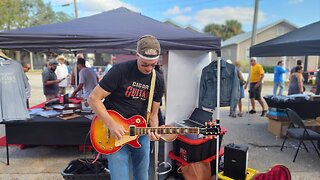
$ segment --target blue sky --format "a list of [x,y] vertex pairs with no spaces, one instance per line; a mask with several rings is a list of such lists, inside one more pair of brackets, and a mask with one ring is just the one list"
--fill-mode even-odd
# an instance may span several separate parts
[[[123,6],[160,21],[170,20],[183,27],[190,26],[196,27],[198,30],[202,31],[205,25],[212,23],[222,24],[229,19],[235,19],[242,23],[243,29],[245,31],[251,31],[252,27],[252,22],[254,7],[254,0],[121,0],[77,0],[78,11],[79,17],[82,17],[91,15],[117,8]],[[320,0],[260,0],[259,9],[258,28],[272,23],[281,19],[285,19],[297,27],[301,27],[320,20]],[[46,2],[50,2],[55,11],[63,11],[68,14],[74,15],[73,0],[43,0]],[[61,4],[72,3],[71,5],[62,7]]]

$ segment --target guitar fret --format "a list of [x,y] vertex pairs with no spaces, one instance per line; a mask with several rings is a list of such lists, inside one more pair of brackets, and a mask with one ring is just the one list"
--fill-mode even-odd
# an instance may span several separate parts
[[149,129],[151,133],[152,132],[157,132],[159,134],[199,134],[200,132],[199,128],[176,128],[166,127],[164,128],[160,127],[154,128],[156,127],[151,127],[145,128],[141,127],[137,127],[136,129],[135,127],[135,135],[139,135],[148,134]]

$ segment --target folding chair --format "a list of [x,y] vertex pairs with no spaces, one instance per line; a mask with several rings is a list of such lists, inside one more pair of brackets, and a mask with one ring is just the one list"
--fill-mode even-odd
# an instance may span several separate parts
[[290,123],[290,124],[287,130],[287,132],[282,145],[281,150],[282,152],[286,139],[287,141],[288,136],[295,139],[300,140],[297,150],[294,157],[293,162],[295,162],[295,160],[300,149],[302,143],[305,148],[308,153],[309,152],[306,146],[303,141],[306,140],[310,140],[316,151],[320,159],[320,154],[318,150],[313,141],[314,140],[320,140],[320,134],[312,130],[308,129],[305,128],[304,123],[303,123],[301,118],[297,113],[292,110],[288,108],[287,107],[286,112],[287,113]]

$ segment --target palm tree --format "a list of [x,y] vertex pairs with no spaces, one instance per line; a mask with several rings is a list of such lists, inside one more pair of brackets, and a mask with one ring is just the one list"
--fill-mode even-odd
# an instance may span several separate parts
[[236,20],[228,20],[224,22],[226,23],[222,25],[214,24],[210,24],[206,26],[205,25],[204,32],[207,32],[215,36],[219,37],[223,40],[229,39],[230,37],[243,33],[242,28],[242,27],[241,23]]

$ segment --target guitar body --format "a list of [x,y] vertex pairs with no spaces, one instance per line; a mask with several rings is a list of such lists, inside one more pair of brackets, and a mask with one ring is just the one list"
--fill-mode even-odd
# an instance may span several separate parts
[[[102,154],[111,154],[116,152],[120,150],[123,145],[128,144],[132,146],[133,147],[137,148],[141,147],[141,145],[138,141],[138,135],[133,136],[129,136],[129,134],[124,135],[120,140],[117,140],[112,137],[107,126],[105,125],[104,121],[100,119],[96,116],[93,120],[91,124],[90,131],[90,136],[91,142],[93,146],[96,151]],[[147,127],[146,121],[145,120],[142,116],[138,115],[133,116],[127,119],[125,118],[117,112],[112,110],[107,110],[107,111],[110,115],[116,122],[120,124],[129,132],[129,125],[133,125],[137,127]]]

